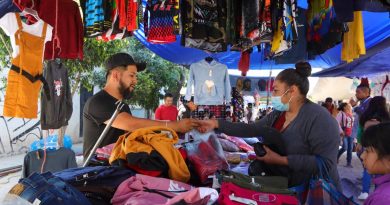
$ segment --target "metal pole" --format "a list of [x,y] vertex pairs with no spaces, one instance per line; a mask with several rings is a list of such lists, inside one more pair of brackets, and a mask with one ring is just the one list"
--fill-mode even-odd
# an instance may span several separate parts
[[117,107],[114,113],[110,119],[102,133],[99,137],[97,141],[92,149],[89,154],[87,158],[84,162],[83,167],[85,167],[87,166],[89,162],[96,150],[100,145],[102,140],[103,140],[105,136],[111,127],[112,124],[119,113],[119,112],[123,107],[125,104],[121,101],[116,101]]

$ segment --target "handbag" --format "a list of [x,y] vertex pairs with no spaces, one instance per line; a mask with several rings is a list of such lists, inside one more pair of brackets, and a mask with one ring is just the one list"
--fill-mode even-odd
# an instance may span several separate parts
[[317,156],[316,159],[319,172],[317,176],[312,177],[309,184],[309,189],[307,195],[307,200],[305,204],[312,205],[359,205],[353,201],[352,197],[350,198],[346,197],[344,194],[337,190],[335,185],[329,176],[328,172],[326,170],[326,166],[322,158]]

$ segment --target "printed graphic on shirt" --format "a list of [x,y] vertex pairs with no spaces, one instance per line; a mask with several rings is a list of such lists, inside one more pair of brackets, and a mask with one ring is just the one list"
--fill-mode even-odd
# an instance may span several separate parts
[[60,79],[58,80],[54,80],[54,84],[55,92],[58,97],[61,96],[61,92],[63,85],[62,80]]

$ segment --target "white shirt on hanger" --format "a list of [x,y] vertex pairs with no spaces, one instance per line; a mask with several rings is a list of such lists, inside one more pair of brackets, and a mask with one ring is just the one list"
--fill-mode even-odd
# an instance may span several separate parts
[[[18,25],[15,13],[7,13],[7,14],[3,16],[0,20],[0,27],[2,28],[6,35],[10,36],[11,44],[13,49],[12,56],[14,58],[18,56],[19,52],[19,46],[16,45],[15,40],[15,35],[14,35],[19,28]],[[33,24],[29,25],[22,21],[23,29],[23,31],[31,34],[37,36],[41,36],[43,27],[45,22],[41,19],[40,20]],[[53,27],[48,24],[46,33],[45,42],[51,41],[52,37],[52,35]]]

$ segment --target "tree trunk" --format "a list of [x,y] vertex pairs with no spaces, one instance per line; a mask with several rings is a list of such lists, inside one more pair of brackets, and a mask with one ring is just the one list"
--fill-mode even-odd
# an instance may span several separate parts
[[79,86],[81,78],[81,72],[78,72],[77,77],[76,75],[75,83],[72,88],[71,91],[71,95],[73,100],[73,97]]
[[180,74],[180,78],[177,82],[177,84],[176,89],[171,92],[173,96],[174,100],[173,104],[175,105],[179,104],[177,103],[178,101],[180,96],[180,92],[182,88],[185,81],[185,77],[183,69],[187,69],[186,68],[182,66],[182,68],[181,66],[182,72]]

